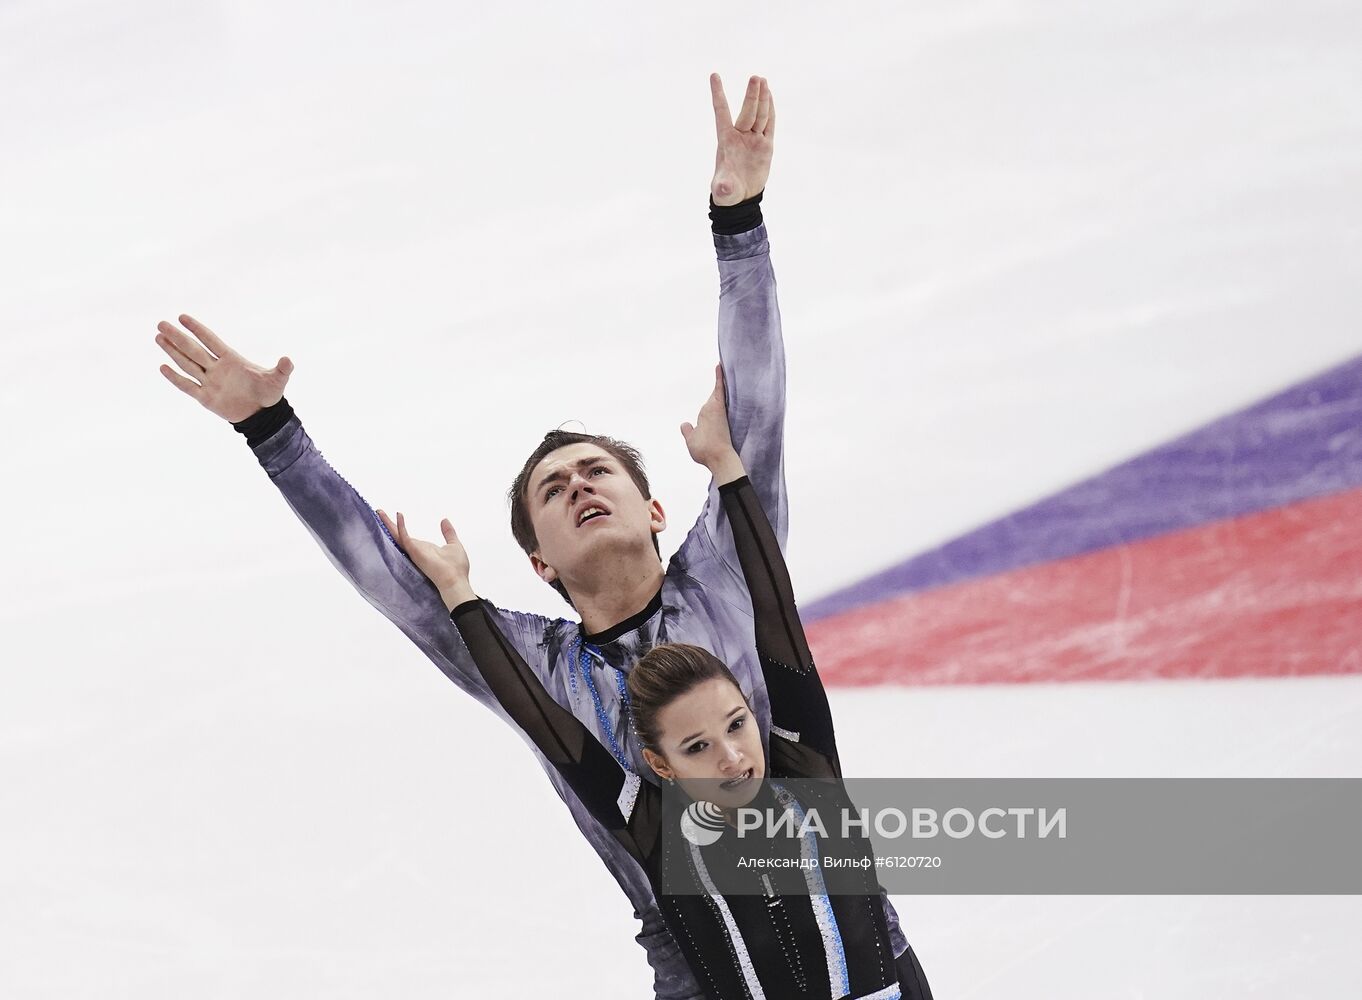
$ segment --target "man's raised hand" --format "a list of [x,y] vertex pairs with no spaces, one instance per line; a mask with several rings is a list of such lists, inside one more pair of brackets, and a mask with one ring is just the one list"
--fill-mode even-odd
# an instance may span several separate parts
[[162,364],[159,370],[171,383],[215,414],[235,424],[281,399],[294,364],[286,357],[281,357],[274,368],[264,369],[241,357],[208,328],[189,315],[180,315],[179,320],[189,334],[165,320],[158,324],[156,342],[170,357],[184,374],[177,373],[168,365]]
[[750,78],[742,107],[736,122],[732,118],[719,74],[713,73],[709,77],[717,137],[716,164],[711,186],[711,195],[715,204],[722,206],[734,205],[756,195],[765,188],[770,169],[776,118],[773,98],[765,77],[754,76]]

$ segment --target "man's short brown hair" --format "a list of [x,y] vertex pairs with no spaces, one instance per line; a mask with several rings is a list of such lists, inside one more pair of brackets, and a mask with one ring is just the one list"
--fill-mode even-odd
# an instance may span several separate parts
[[[539,545],[529,512],[527,492],[528,481],[535,467],[551,452],[573,444],[585,443],[597,446],[617,460],[625,469],[645,500],[651,499],[651,491],[641,456],[637,450],[629,444],[607,436],[560,430],[552,430],[547,433],[542,441],[530,455],[508,491],[513,537],[527,555],[538,551]],[[550,584],[571,606],[572,600],[559,579]],[[660,560],[660,549],[656,534],[651,537]]]

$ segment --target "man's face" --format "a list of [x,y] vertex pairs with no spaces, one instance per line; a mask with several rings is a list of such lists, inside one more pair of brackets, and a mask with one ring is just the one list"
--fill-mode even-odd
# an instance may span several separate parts
[[651,537],[665,528],[665,517],[660,503],[644,497],[622,463],[600,447],[590,443],[576,443],[550,452],[535,466],[527,480],[526,503],[539,548],[530,558],[537,573],[546,581],[591,579],[595,564],[604,572],[615,569],[604,559],[636,551],[640,559],[657,560]]
[[750,803],[764,779],[765,759],[756,722],[740,690],[726,678],[710,678],[670,702],[657,713],[659,755],[645,749],[645,758],[662,777],[675,778],[692,799],[708,801],[730,810]]

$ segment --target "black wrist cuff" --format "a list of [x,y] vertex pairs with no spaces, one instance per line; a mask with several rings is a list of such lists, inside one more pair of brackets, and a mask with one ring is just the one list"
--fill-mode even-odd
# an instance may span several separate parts
[[277,403],[262,409],[243,420],[232,424],[236,431],[246,436],[248,446],[254,448],[269,438],[294,416],[294,412],[286,398],[282,397]]
[[746,200],[731,206],[719,206],[715,204],[711,195],[709,201],[709,217],[712,223],[712,231],[717,234],[734,235],[752,230],[762,224],[763,218],[759,205],[764,194],[764,190]]

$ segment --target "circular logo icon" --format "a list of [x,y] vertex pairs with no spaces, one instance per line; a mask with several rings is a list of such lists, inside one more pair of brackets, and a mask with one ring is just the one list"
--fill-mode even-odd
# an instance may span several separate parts
[[697,801],[688,806],[682,815],[680,823],[683,836],[694,845],[702,847],[715,843],[723,833],[725,823],[722,810],[711,802]]

